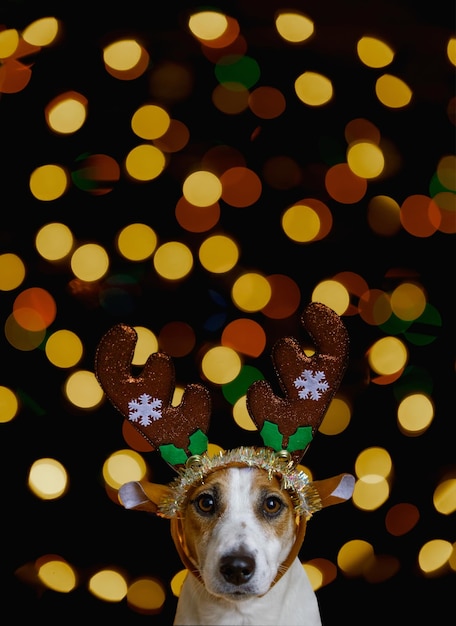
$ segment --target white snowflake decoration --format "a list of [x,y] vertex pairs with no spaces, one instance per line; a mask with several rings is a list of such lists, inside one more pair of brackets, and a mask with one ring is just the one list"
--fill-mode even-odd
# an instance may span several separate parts
[[307,369],[301,373],[300,377],[296,378],[294,382],[295,388],[300,389],[299,394],[300,399],[305,399],[318,400],[321,396],[329,387],[328,383],[326,381],[324,371],[318,371],[314,372]]
[[143,426],[149,426],[154,421],[161,419],[162,415],[161,407],[162,405],[162,400],[153,398],[148,394],[145,393],[140,395],[138,399],[131,400],[128,405],[129,411],[129,421],[136,422]]

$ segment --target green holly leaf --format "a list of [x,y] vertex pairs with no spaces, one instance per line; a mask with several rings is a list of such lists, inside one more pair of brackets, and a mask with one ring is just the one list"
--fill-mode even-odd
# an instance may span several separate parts
[[283,437],[278,428],[277,424],[270,422],[266,420],[260,432],[262,438],[265,445],[274,449],[274,450],[279,451],[283,449]]
[[173,466],[180,464],[186,464],[187,456],[183,448],[178,448],[173,444],[166,444],[158,447],[162,457],[166,462]]
[[192,455],[200,455],[206,452],[208,447],[208,439],[206,435],[199,429],[189,437],[190,441],[189,449]]
[[296,450],[304,450],[312,440],[312,429],[309,425],[304,427],[298,427],[295,433],[289,437],[289,441],[287,449],[290,453]]

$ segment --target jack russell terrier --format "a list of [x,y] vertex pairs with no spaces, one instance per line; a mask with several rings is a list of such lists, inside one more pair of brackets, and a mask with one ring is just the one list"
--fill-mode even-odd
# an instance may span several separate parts
[[162,353],[151,354],[139,376],[132,376],[131,367],[137,336],[133,328],[119,323],[105,334],[97,349],[95,369],[100,384],[112,403],[152,445],[177,472],[177,477],[168,485],[157,485],[146,480],[126,483],[119,489],[119,500],[125,508],[148,511],[170,520],[172,538],[181,559],[188,571],[179,595],[174,626],[196,625],[319,626],[321,621],[317,598],[299,557],[308,520],[319,509],[348,500],[353,493],[355,478],[348,473],[313,482],[298,465],[340,384],[347,365],[349,340],[345,327],[336,313],[323,304],[311,303],[303,312],[301,320],[316,348],[309,357],[296,339],[288,337],[278,340],[273,349],[273,362],[284,396],[277,396],[265,380],[255,381],[247,391],[247,408],[264,442],[264,447],[241,447],[209,456],[207,433],[210,416],[210,397],[206,388],[198,384],[187,385],[179,405],[173,406],[174,370],[170,357]]

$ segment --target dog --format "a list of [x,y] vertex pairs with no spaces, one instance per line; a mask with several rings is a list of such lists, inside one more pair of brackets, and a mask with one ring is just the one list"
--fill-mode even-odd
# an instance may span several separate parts
[[[174,626],[238,626],[321,626],[320,612],[315,592],[297,554],[304,538],[306,519],[298,520],[291,494],[282,489],[277,477],[270,478],[265,470],[252,467],[228,467],[213,471],[204,481],[189,491],[179,522],[179,528],[173,528],[173,538],[183,561],[189,570],[179,594],[174,622]],[[156,513],[159,502],[170,495],[166,490],[150,483],[132,482],[122,486],[118,494],[125,508],[143,510]],[[317,488],[323,507],[350,499],[355,479],[349,474],[343,474],[334,478],[314,482],[312,487]]]
[[309,357],[299,342],[290,336],[275,342],[272,356],[283,394],[277,396],[266,380],[252,382],[246,393],[247,408],[263,440],[263,446],[238,447],[209,456],[207,434],[211,410],[210,394],[204,385],[187,384],[178,406],[172,403],[176,375],[170,357],[163,353],[150,354],[139,376],[133,376],[131,370],[137,335],[133,327],[117,324],[105,334],[98,346],[95,367],[97,379],[111,402],[178,474],[169,485],[159,485],[146,481],[128,482],[119,489],[119,502],[127,509],[144,510],[170,520],[171,534],[178,553],[188,572],[179,594],[174,626],[268,626],[320,626],[321,620],[317,598],[299,557],[308,521],[317,510],[349,500],[354,488],[354,477],[348,473],[313,482],[298,463],[312,440],[341,381],[348,359],[348,334],[339,316],[326,305],[313,302],[303,312],[301,320],[316,348]]

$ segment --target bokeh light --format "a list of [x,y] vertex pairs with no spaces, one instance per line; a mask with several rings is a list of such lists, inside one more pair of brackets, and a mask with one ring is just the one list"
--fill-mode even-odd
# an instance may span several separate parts
[[294,86],[296,94],[303,103],[310,106],[321,106],[328,103],[331,99],[333,95],[333,87],[329,78],[321,74],[311,71],[307,71],[300,75],[295,81]]
[[200,207],[206,207],[212,205],[218,201],[222,193],[222,184],[218,177],[213,173],[206,171],[198,171],[192,173],[185,179],[182,190],[184,196],[188,202]]
[[151,256],[155,251],[158,239],[156,233],[149,225],[140,223],[134,223],[124,227],[118,234],[116,243],[120,254],[130,261],[143,261]]
[[9,388],[4,386],[0,386],[0,423],[5,423],[10,421],[15,418],[19,409],[19,403],[18,398],[14,392]]
[[57,555],[46,555],[36,560],[35,565],[39,579],[46,587],[56,592],[63,593],[68,593],[74,590],[77,584],[78,580],[77,574],[74,568],[65,560]]
[[48,125],[52,131],[61,134],[70,134],[76,132],[81,128],[85,121],[87,116],[87,106],[88,102],[86,97],[76,92],[68,92],[57,97],[48,104],[45,110],[45,115]]
[[[456,124],[454,7],[445,2],[427,9],[407,1],[363,3],[356,0],[284,4],[279,2],[237,3],[225,8],[186,2],[118,7],[99,12],[83,0],[46,13],[38,3],[4,2],[0,40],[2,219],[0,230],[0,291],[3,334],[0,421],[5,489],[4,540],[16,548],[5,552],[1,589],[5,612],[19,623],[52,622],[57,614],[109,622],[170,624],[186,573],[176,553],[167,519],[123,509],[118,490],[128,480],[167,483],[174,475],[151,444],[108,401],[93,371],[98,341],[117,322],[134,328],[138,336],[126,377],[141,376],[148,357],[159,350],[173,358],[172,405],[177,408],[189,383],[204,383],[212,396],[209,455],[240,445],[260,445],[259,433],[247,409],[247,392],[253,381],[266,380],[280,398],[284,382],[271,355],[277,339],[295,337],[308,357],[314,355],[316,339],[301,327],[301,314],[308,301],[322,302],[341,315],[351,338],[347,370],[300,468],[312,479],[349,472],[357,479],[352,501],[315,514],[298,557],[316,592],[325,625],[347,619],[355,626],[372,622],[445,623],[453,613],[451,587],[456,573],[454,427],[454,259],[452,238],[456,232],[456,161],[453,132]],[[73,529],[84,529],[77,542]]]
[[236,264],[239,258],[239,252],[237,244],[232,238],[225,235],[213,235],[205,240],[201,245],[199,249],[199,259],[203,267],[208,271],[219,274],[230,271]]
[[69,330],[62,329],[54,332],[47,338],[45,349],[46,355],[51,363],[57,367],[64,368],[69,368],[77,365],[80,361],[83,355],[84,347],[79,337],[73,332]]
[[26,268],[23,261],[17,254],[11,253],[5,253],[0,255],[0,289],[3,291],[10,291],[15,289],[21,285],[26,275]]
[[275,19],[275,25],[279,34],[288,42],[295,43],[300,43],[308,39],[314,33],[314,22],[307,16],[298,12],[286,11],[280,11]]
[[96,281],[102,278],[107,272],[109,268],[109,257],[104,247],[96,243],[87,243],[76,248],[71,257],[71,268],[75,276],[83,281],[90,282]]
[[106,483],[111,487],[117,490],[125,483],[132,481],[138,481],[144,478],[146,471],[146,465],[144,460],[140,454],[132,450],[126,449],[113,452],[106,460],[103,466],[103,477]]
[[233,301],[240,310],[253,312],[261,309],[266,306],[270,299],[272,290],[267,278],[256,272],[246,272],[236,279],[232,288],[232,297]]
[[46,201],[52,201],[58,199],[66,192],[69,185],[69,178],[66,169],[59,165],[50,164],[40,166],[33,171],[30,176],[30,190],[34,196],[39,200]]
[[66,470],[62,464],[58,460],[51,458],[42,458],[35,461],[30,468],[28,479],[28,485],[31,491],[38,497],[44,500],[51,500],[59,498],[65,493],[68,488],[68,482],[69,478]]
[[202,373],[205,378],[216,384],[225,384],[232,381],[239,373],[241,366],[241,360],[237,352],[230,347],[222,346],[215,346],[208,350],[203,357],[201,363]]
[[73,235],[69,227],[62,223],[54,222],[42,226],[37,233],[35,239],[35,245],[37,250],[42,257],[49,261],[60,261],[66,258],[72,250],[74,241]]
[[159,246],[155,253],[153,260],[154,267],[159,275],[168,280],[179,280],[185,277],[191,270],[193,266],[193,256],[191,250],[184,243],[176,241],[170,241]]
[[128,586],[124,576],[118,571],[110,569],[104,569],[92,574],[88,583],[88,589],[93,595],[107,602],[120,602],[126,595],[128,590]]

